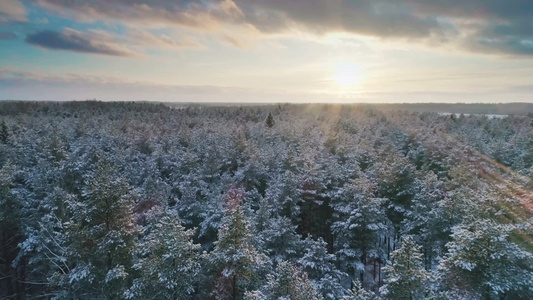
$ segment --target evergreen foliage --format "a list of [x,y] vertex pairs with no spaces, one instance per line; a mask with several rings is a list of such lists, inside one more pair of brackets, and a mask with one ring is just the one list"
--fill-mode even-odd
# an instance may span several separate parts
[[352,287],[342,299],[343,300],[379,300],[380,298],[379,296],[372,292],[364,289],[360,281],[355,281],[352,283]]
[[215,273],[215,285],[213,293],[216,299],[241,299],[245,291],[253,287],[257,280],[257,276],[267,258],[258,252],[253,245],[250,224],[246,218],[242,206],[242,191],[235,189],[231,189],[228,193],[226,201],[226,211],[218,235],[218,239],[215,243],[215,248],[211,253],[209,258],[213,266]]
[[0,125],[0,299],[436,299],[533,299],[533,228],[531,223],[533,164],[533,130],[529,116],[494,118],[472,115],[455,116],[390,110],[384,106],[348,105],[211,106],[172,108],[161,104],[133,103],[75,102],[58,103],[0,102],[0,113],[6,126]]
[[7,126],[4,120],[2,120],[2,121],[0,124],[0,142],[4,143],[2,144],[7,144],[9,140],[10,136],[10,134]]
[[171,210],[160,212],[155,212],[154,220],[150,220],[152,223],[144,228],[142,237],[137,249],[133,267],[139,273],[138,278],[134,279],[132,286],[125,294],[126,299],[188,299],[194,294],[196,285],[201,271],[201,262],[200,245],[192,242],[194,234],[193,230],[187,230],[180,224],[178,215]]
[[392,253],[392,257],[393,261],[391,265],[386,267],[384,271],[388,274],[385,280],[385,285],[381,288],[381,292],[385,295],[387,299],[399,299],[414,300],[427,298],[427,283],[429,276],[423,267],[422,256],[420,252],[420,248],[411,237],[406,237],[402,239],[402,244],[400,248]]
[[305,300],[323,300],[322,296],[316,291],[314,286],[307,277],[306,273],[301,271],[296,267],[288,262],[282,261],[278,265],[274,274],[267,277],[267,282],[264,288],[264,293],[260,291],[256,292],[248,292],[245,299],[249,300],[254,299],[274,300],[277,299]]
[[266,119],[265,124],[269,127],[271,128],[272,127],[275,125],[275,122],[271,112],[270,111]]

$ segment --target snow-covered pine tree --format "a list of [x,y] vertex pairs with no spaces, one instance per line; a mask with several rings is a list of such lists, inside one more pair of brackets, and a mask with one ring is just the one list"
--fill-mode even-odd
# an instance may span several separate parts
[[5,122],[5,120],[2,120],[1,124],[0,122],[0,142],[4,144],[7,144],[9,140],[10,136],[9,130]]
[[380,298],[376,293],[364,289],[360,281],[356,280],[352,282],[352,287],[342,299],[343,300],[379,300]]
[[380,289],[381,293],[385,295],[386,299],[399,300],[414,300],[425,299],[427,295],[428,287],[427,287],[429,276],[424,268],[420,251],[420,247],[416,243],[411,237],[407,236],[402,239],[402,243],[401,247],[393,252],[392,257],[392,264],[384,268],[387,275],[384,286]]
[[269,256],[274,263],[277,263],[283,260],[293,261],[302,251],[302,247],[301,236],[296,233],[296,225],[293,225],[289,219],[285,217],[270,217],[264,226],[263,230],[259,231],[256,238],[259,250]]
[[265,122],[266,126],[270,127],[271,129],[275,124],[275,122],[271,112],[270,111],[267,117]]
[[445,208],[450,200],[447,196],[445,191],[444,184],[431,170],[426,175],[417,180],[418,190],[413,199],[411,209],[408,213],[403,223],[402,231],[413,236],[422,247],[424,259],[424,265],[427,270],[433,268],[438,257],[442,257],[444,250],[444,245],[449,238],[451,223],[445,214]]
[[128,275],[131,271],[132,255],[135,243],[134,239],[136,232],[132,210],[132,201],[128,194],[129,186],[123,179],[118,176],[110,161],[104,160],[99,163],[95,172],[87,177],[81,201],[75,201],[68,204],[72,218],[65,226],[69,246],[67,258],[72,267],[66,282],[67,297],[82,298],[100,298],[117,299],[122,298],[128,284]]
[[277,300],[281,299],[300,300],[323,300],[323,297],[316,290],[313,284],[308,278],[306,273],[300,270],[289,262],[283,261],[278,264],[275,273],[267,276],[267,282],[261,291],[247,292],[245,296],[245,300]]
[[144,228],[142,238],[135,251],[137,256],[132,267],[139,273],[139,277],[133,280],[133,285],[125,293],[126,299],[187,299],[191,298],[199,278],[201,258],[200,245],[192,242],[194,231],[185,229],[180,223],[179,217],[175,211],[168,209],[162,212],[155,210],[149,224]]
[[242,299],[245,291],[253,288],[258,279],[257,276],[267,260],[266,256],[258,252],[255,248],[253,244],[251,232],[251,226],[245,215],[242,206],[243,196],[244,192],[236,188],[232,188],[227,192],[226,209],[218,235],[214,250],[209,254],[209,258],[215,278],[215,285],[213,291],[213,296],[217,299]]
[[[411,207],[413,198],[416,192],[415,171],[414,166],[398,153],[394,153],[386,156],[386,160],[378,165],[378,196],[389,200],[385,203],[387,216],[392,223],[396,235],[395,239],[397,243],[401,229],[401,225]],[[381,151],[394,151],[390,146]]]
[[316,240],[309,237],[302,241],[302,243],[304,248],[302,257],[297,260],[298,265],[308,274],[309,278],[315,285],[318,291],[323,295],[325,299],[339,299],[343,294],[343,289],[341,285],[341,280],[345,278],[346,274],[338,270],[336,266],[336,256],[327,252],[327,244],[321,237]]
[[513,299],[533,299],[533,254],[523,249],[511,240],[511,236],[519,228],[511,224],[501,224],[493,220],[479,219],[471,223],[463,224],[454,227],[451,241],[446,245],[449,251],[439,265],[439,271],[447,290],[459,291],[472,299],[496,299],[500,298]]
[[374,197],[375,185],[362,173],[360,178],[356,180],[348,182],[340,193],[333,199],[334,215],[335,221],[332,225],[332,230],[336,235],[335,248],[336,254],[341,264],[341,270],[349,274],[360,281],[364,280],[364,273],[369,262],[373,262],[373,266],[372,275],[369,281],[373,281],[379,283],[381,276],[380,268],[385,259],[382,248],[380,244],[384,239],[387,228],[388,221],[382,206],[386,199]]
[[69,247],[66,237],[65,226],[71,218],[67,208],[69,203],[74,203],[77,199],[74,195],[66,193],[64,190],[56,186],[44,199],[35,199],[27,198],[25,204],[25,233],[27,237],[23,242],[19,244],[21,251],[18,262],[21,263],[28,257],[28,270],[26,276],[30,290],[38,286],[46,284],[48,294],[56,298],[68,297],[67,293],[68,289],[63,287],[68,286],[68,277],[72,264],[68,259],[68,251]]
[[22,206],[20,201],[13,189],[13,177],[14,167],[6,164],[0,170],[0,297],[9,297],[12,295],[17,295],[17,297],[22,297],[23,293],[22,287],[17,269],[14,262],[18,255],[19,251],[18,245],[23,239],[23,235],[21,215]]
[[290,219],[293,224],[297,224],[300,220],[300,205],[302,200],[298,186],[298,177],[291,171],[282,169],[282,174],[277,174],[271,178],[265,194],[265,199],[268,203],[270,205],[274,207],[273,213],[276,215],[280,215]]

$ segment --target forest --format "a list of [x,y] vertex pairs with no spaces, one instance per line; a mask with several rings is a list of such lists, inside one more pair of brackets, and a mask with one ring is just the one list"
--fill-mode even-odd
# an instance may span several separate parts
[[533,299],[533,117],[525,114],[496,118],[479,115],[444,115],[433,112],[381,109],[379,105],[297,104],[173,107],[162,104],[88,101],[56,103],[7,101],[0,103],[0,299],[244,299],[248,300],[509,299]]

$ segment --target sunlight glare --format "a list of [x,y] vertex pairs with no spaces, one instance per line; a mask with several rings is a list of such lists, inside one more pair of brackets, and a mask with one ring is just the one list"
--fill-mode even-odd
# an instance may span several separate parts
[[361,80],[361,74],[359,66],[353,63],[349,62],[343,62],[338,65],[336,69],[336,75],[335,80],[338,85],[343,87],[347,87],[354,86],[359,84]]

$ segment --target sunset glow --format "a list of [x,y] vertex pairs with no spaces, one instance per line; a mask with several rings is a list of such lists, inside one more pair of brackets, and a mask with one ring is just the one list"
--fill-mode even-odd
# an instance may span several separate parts
[[362,76],[361,72],[358,66],[352,63],[346,62],[338,65],[336,71],[336,75],[335,80],[338,85],[342,87],[352,87],[357,85],[360,83]]
[[531,101],[533,94],[533,36],[531,32],[533,7],[529,4],[507,6],[505,1],[444,2],[415,0],[397,1],[386,0],[320,1],[213,0],[155,1],[122,1],[2,0],[0,6],[0,98],[5,99],[68,100],[78,99],[174,101],[242,102],[515,102]]

